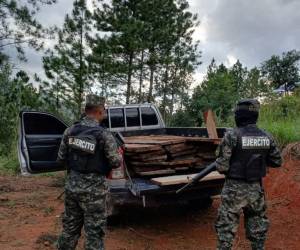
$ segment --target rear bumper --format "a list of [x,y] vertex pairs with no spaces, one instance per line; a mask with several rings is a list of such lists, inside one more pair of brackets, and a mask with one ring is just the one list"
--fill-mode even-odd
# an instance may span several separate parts
[[111,188],[110,197],[110,202],[113,207],[126,206],[154,207],[164,205],[168,205],[178,203],[182,203],[191,200],[206,198],[220,194],[224,183],[224,179],[202,182],[197,185],[191,187],[179,194],[176,194],[176,190],[178,190],[182,185],[177,185],[162,187],[151,184],[149,188],[145,188],[145,183],[143,183],[144,189],[140,189],[134,196],[128,188],[121,189],[119,188],[117,189]]

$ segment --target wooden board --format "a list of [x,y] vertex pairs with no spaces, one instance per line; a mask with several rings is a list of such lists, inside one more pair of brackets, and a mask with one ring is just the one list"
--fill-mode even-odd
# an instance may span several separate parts
[[132,158],[139,157],[137,158],[142,157],[142,158],[145,157],[154,157],[159,156],[166,155],[166,151],[163,149],[159,150],[151,151],[147,152],[149,151],[143,152],[127,152],[126,150],[125,154],[127,157]]
[[210,139],[218,139],[218,136],[216,127],[215,118],[214,114],[212,110],[208,110],[208,111],[204,113],[204,116],[207,129],[208,135]]
[[[189,175],[180,175],[168,176],[164,177],[152,178],[151,181],[161,186],[174,185],[181,184],[185,184],[189,182],[196,174],[193,174]],[[216,180],[225,178],[224,175],[219,174],[217,171],[214,171],[202,179],[201,182],[206,181]]]
[[142,176],[146,176],[161,175],[171,174],[175,174],[177,172],[173,169],[164,169],[160,170],[149,171],[141,172],[137,172],[138,175]]
[[197,143],[197,142],[202,143],[204,142],[209,143],[218,144],[220,143],[222,139],[220,138],[215,138],[215,139],[203,137],[184,137],[185,140],[186,138],[186,142],[190,142]]
[[130,164],[133,166],[138,166],[136,167],[142,166],[140,167],[153,166],[173,166],[175,167],[184,165],[187,166],[191,165],[197,162],[197,159],[192,158],[190,159],[185,159],[175,160],[168,162],[169,161],[153,162],[131,162]]
[[145,145],[137,144],[125,144],[125,151],[128,152],[143,152],[158,151],[163,150],[161,146],[159,145],[151,145],[143,144]]
[[163,155],[153,156],[147,157],[147,155],[140,155],[142,156],[138,156],[130,158],[130,162],[131,161],[135,162],[133,161],[149,162],[162,161],[166,161],[167,159],[167,155]]
[[168,139],[163,141],[164,140],[147,139],[147,140],[136,138],[131,138],[133,139],[125,140],[125,144],[127,145],[130,144],[141,144],[158,145],[167,145],[178,144],[182,143],[186,141],[184,138],[169,140]]
[[188,145],[185,143],[179,143],[181,144],[169,145],[163,147],[170,153],[174,153],[181,152],[184,150],[187,150],[194,149],[194,146],[192,145]]
[[185,150],[180,152],[174,153],[171,154],[171,155],[173,158],[181,156],[189,156],[187,155],[192,156],[194,156],[196,153],[196,149],[193,149],[189,150]]

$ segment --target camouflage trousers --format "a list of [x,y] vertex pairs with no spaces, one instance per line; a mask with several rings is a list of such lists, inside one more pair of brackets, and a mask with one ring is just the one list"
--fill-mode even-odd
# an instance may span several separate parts
[[99,189],[98,192],[78,193],[66,190],[65,193],[65,210],[63,216],[63,231],[58,240],[57,248],[60,250],[73,250],[75,249],[81,234],[82,227],[84,227],[85,234],[86,238],[85,243],[85,250],[104,250],[104,244],[103,239],[105,234],[106,218],[106,192],[101,192]]
[[249,183],[238,180],[226,179],[221,196],[221,205],[218,212],[218,217],[215,224],[215,227],[217,234],[218,241],[217,250],[228,250],[232,249],[232,244],[238,228],[241,210],[244,214],[244,221],[246,233],[246,237],[250,240],[253,250],[264,250],[264,245],[269,225],[269,222],[266,216],[266,207],[264,193],[259,182]]

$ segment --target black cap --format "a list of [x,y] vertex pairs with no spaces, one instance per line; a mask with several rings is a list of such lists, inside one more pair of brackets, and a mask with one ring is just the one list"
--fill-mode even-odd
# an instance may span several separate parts
[[243,99],[239,101],[236,106],[235,111],[243,110],[244,111],[256,112],[258,113],[260,108],[260,104],[258,100],[254,99]]

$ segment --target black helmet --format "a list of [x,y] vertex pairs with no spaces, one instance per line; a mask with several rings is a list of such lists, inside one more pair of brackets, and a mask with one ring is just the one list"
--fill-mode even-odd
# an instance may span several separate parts
[[245,126],[251,124],[256,124],[258,117],[259,113],[260,105],[259,101],[255,99],[241,99],[237,104],[235,110],[235,118],[236,124],[238,127]]

